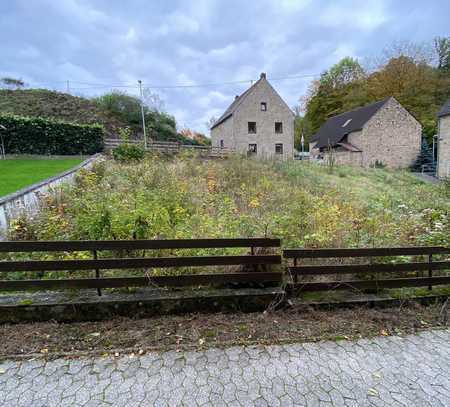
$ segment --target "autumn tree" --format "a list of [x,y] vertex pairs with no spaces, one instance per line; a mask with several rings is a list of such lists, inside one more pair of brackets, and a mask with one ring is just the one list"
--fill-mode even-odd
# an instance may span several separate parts
[[437,64],[437,68],[443,73],[450,74],[450,37],[438,37],[434,39],[434,49],[436,54]]
[[394,96],[423,125],[423,133],[429,143],[436,132],[436,115],[440,107],[450,96],[450,38],[437,38],[434,43],[434,48],[428,44],[417,44],[406,42],[396,43],[384,50],[382,55],[378,58],[376,66],[369,73],[362,68],[357,60],[347,57],[322,74],[319,80],[312,83],[308,91],[305,106],[306,113],[304,117],[313,135],[329,117],[382,99],[389,96]]
[[365,83],[366,75],[365,71],[356,59],[347,57],[323,73],[318,81],[313,82],[309,92],[310,96],[306,103],[306,110],[305,119],[307,123],[307,127],[311,132],[315,133],[328,118],[335,115],[358,106],[366,101]]

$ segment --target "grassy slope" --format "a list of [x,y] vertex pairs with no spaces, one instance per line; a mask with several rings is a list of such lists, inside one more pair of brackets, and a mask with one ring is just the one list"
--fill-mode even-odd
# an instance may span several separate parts
[[449,208],[450,200],[443,192],[443,186],[432,184],[418,178],[407,170],[365,169],[341,166],[337,166],[331,173],[327,167],[313,164],[300,165],[295,162],[289,162],[282,165],[281,169],[289,177],[302,185],[315,194],[326,192],[337,192],[347,199],[352,200],[356,203],[372,206],[377,205],[384,205],[385,209],[389,209],[386,205],[390,206],[407,204],[417,209],[430,207],[437,208]]
[[0,160],[0,197],[16,191],[20,189],[65,171],[80,163],[82,159],[52,159],[48,160],[42,159],[35,160],[31,159],[12,159],[10,160]]
[[90,100],[68,94],[42,89],[30,89],[28,90],[0,90],[0,113],[10,113],[25,116],[41,117],[60,120],[77,123],[88,124],[98,123],[103,124],[109,133],[113,132],[115,128],[123,126],[118,120],[110,117],[103,112]]

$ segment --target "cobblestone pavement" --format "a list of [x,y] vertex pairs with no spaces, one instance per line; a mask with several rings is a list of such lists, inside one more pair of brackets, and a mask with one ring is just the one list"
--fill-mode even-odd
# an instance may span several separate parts
[[382,337],[369,340],[329,342],[262,347],[235,347],[224,350],[212,349],[204,351],[151,353],[140,356],[104,357],[55,360],[7,361],[0,364],[0,405],[5,406],[183,406],[399,406],[450,406],[450,330],[436,331],[403,337]]

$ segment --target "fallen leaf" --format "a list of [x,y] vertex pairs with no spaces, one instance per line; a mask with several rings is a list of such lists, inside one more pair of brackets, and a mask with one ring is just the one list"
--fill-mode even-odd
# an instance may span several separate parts
[[88,334],[91,336],[96,337],[100,336],[100,333],[99,332],[96,332]]
[[373,388],[371,388],[368,390],[368,394],[373,396],[377,396],[379,394],[377,390]]
[[50,351],[46,348],[44,348],[40,350],[40,352],[45,354],[49,352]]
[[201,338],[199,340],[199,344],[202,345],[205,343],[205,339]]
[[382,329],[380,332],[380,334],[384,336],[388,336],[389,334],[386,330]]
[[3,374],[7,372],[3,369],[0,369],[0,374]]

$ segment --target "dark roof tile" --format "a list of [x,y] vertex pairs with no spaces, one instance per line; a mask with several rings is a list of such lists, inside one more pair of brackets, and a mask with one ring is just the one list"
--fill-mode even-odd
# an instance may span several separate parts
[[257,81],[249,88],[239,96],[235,98],[235,99],[231,104],[225,111],[219,119],[215,122],[211,128],[211,130],[219,125],[225,121],[230,117],[231,117],[238,106],[242,101],[254,88],[263,78],[261,78]]
[[361,130],[363,127],[376,112],[386,103],[389,97],[380,101],[332,117],[325,122],[311,140],[313,142],[317,141],[316,148],[323,148],[329,145],[334,146],[341,142],[346,135],[355,131]]
[[445,115],[450,115],[450,98],[442,107],[438,114],[438,117],[447,116]]

